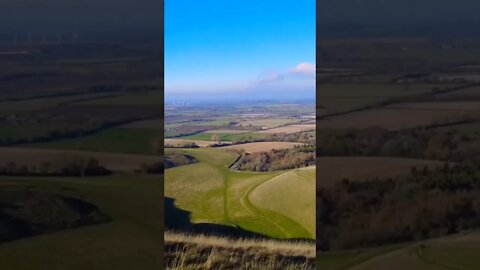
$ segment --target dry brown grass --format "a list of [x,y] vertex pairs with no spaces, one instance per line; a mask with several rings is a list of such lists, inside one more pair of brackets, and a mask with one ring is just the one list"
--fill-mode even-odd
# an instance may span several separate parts
[[225,149],[243,150],[244,151],[248,153],[265,152],[275,149],[288,149],[293,148],[293,147],[298,145],[302,145],[301,143],[283,142],[253,142],[255,143],[250,143],[234,145],[230,146],[222,147]]
[[273,269],[298,269],[302,270],[311,269],[315,269],[315,264],[316,252],[314,243],[295,241],[232,239],[227,238],[201,235],[189,235],[182,233],[165,232],[165,260],[167,269],[199,269]]

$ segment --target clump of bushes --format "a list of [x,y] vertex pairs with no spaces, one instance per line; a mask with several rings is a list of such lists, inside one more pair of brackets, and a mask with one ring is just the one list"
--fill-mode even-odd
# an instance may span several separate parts
[[315,164],[315,146],[297,146],[290,149],[280,149],[278,150],[274,149],[268,152],[250,153],[243,153],[234,165],[232,165],[232,169],[246,171],[256,171],[261,172],[285,170],[310,166]]
[[168,143],[163,146],[166,148],[199,148],[199,147],[196,143],[192,142],[183,142],[185,143],[169,144]]

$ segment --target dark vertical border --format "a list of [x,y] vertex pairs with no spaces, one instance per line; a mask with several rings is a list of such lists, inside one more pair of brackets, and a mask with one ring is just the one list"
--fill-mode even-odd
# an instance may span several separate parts
[[[161,54],[160,52],[161,57],[162,67],[160,71],[161,81],[160,91],[162,91],[162,101],[161,103],[163,107],[161,114],[161,118],[164,123],[164,109],[165,95],[164,84],[165,86],[164,79],[164,63],[165,55],[164,57],[165,52],[164,47],[164,15],[165,5],[164,0],[159,0],[162,7],[160,11],[161,24],[161,33],[160,46]],[[165,242],[164,244],[165,221],[165,210],[161,215],[161,233],[160,231],[161,238],[160,254],[161,263],[163,270],[165,263],[164,250]],[[160,181],[162,182],[161,187],[161,193],[160,191],[161,197],[159,199],[162,205],[160,209],[164,209],[164,172],[160,177]],[[164,154],[163,139],[164,141],[164,129],[162,126],[161,131],[161,141],[162,141],[160,149],[160,153],[159,153],[163,160]]]
[[[316,123],[316,138],[319,138],[319,130],[318,119],[319,115],[318,114],[319,110],[320,98],[318,94],[320,90],[319,79],[318,81],[319,69],[319,64],[321,60],[318,53],[319,49],[319,35],[320,37],[319,28],[319,2],[323,0],[316,0]],[[318,139],[316,142],[316,167],[318,171],[319,165],[319,150]],[[318,196],[316,196],[316,220],[319,221],[319,203]],[[319,238],[319,225],[317,221],[316,226],[317,252],[318,254],[319,244],[318,242]],[[318,186],[319,180],[319,175],[320,174],[316,173],[316,189]],[[317,188],[316,193],[317,195],[318,190]]]

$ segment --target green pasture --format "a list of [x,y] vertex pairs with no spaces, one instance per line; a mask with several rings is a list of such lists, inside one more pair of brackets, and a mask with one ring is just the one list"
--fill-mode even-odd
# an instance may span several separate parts
[[122,270],[141,269],[145,270],[158,269],[162,267],[161,253],[163,238],[163,212],[162,193],[163,183],[160,177],[133,175],[93,178],[22,178],[4,177],[0,178],[0,184],[17,185],[20,189],[29,186],[37,189],[72,197],[76,197],[94,204],[105,214],[112,218],[111,222],[21,239],[0,244],[0,254],[1,268],[11,270],[50,269],[57,269],[80,270],[87,269]]
[[119,153],[144,154],[155,154],[155,142],[162,137],[162,130],[146,129],[127,129],[120,128],[118,129],[111,129],[89,136],[72,139],[59,140],[54,142],[29,145],[25,147],[32,147],[56,149],[91,151]]
[[[208,148],[201,149],[171,150],[169,151],[181,151],[195,157],[199,163],[169,169],[165,171],[165,196],[175,199],[176,207],[191,212],[191,222],[196,223],[210,223],[237,226],[243,229],[277,238],[306,238],[313,239],[311,223],[302,224],[303,220],[295,220],[290,215],[289,211],[285,212],[281,209],[269,208],[274,202],[264,205],[252,200],[251,193],[258,187],[287,172],[260,173],[231,171],[227,166],[235,160],[238,155],[223,150]],[[275,198],[297,205],[298,198],[293,192],[290,197]],[[297,211],[306,211],[304,215],[316,215],[312,209],[298,208]],[[302,186],[303,178],[293,177],[289,180]],[[304,198],[311,200],[310,204],[314,204],[315,196]]]

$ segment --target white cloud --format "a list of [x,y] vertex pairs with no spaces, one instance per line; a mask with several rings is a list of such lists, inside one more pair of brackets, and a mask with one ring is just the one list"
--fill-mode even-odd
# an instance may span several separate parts
[[315,64],[305,62],[298,64],[293,70],[292,68],[291,73],[296,74],[300,74],[315,75],[316,69]]
[[287,71],[281,72],[273,72],[262,75],[260,79],[257,83],[260,84],[267,84],[281,81],[289,78],[293,79],[297,77],[302,77],[306,75],[309,77],[314,77],[316,72],[316,69],[315,64],[313,64],[306,62],[302,62],[297,65],[293,68]]

